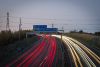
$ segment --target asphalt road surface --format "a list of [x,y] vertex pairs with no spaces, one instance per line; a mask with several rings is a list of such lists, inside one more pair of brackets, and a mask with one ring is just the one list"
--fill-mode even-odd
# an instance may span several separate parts
[[100,67],[99,64],[100,66],[100,57],[98,56],[88,48],[76,40],[69,37],[63,36],[62,35],[62,39],[61,41],[61,36],[59,35],[42,35],[42,40],[38,42],[32,47],[22,55],[18,58],[14,60],[13,59],[11,63],[10,61],[7,65],[6,63],[6,67]]
[[[66,45],[70,51],[71,57],[73,58],[74,66],[77,67],[100,67],[100,57],[98,56],[88,48],[81,43],[74,39],[69,37],[63,36],[62,35],[62,40]],[[59,35],[52,35],[58,38],[61,38],[61,36]],[[93,61],[94,61],[94,62],[93,63]]]

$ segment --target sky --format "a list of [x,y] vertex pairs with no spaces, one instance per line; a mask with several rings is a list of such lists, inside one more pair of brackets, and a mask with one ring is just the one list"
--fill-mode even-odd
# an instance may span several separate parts
[[21,18],[22,24],[22,29],[32,29],[32,26],[38,24],[47,24],[49,28],[50,27],[51,27],[53,23],[55,28],[56,27],[60,29],[62,29],[62,26],[66,32],[73,30],[82,30],[86,32],[95,32],[100,31],[100,12],[99,14],[100,10],[100,0],[0,0],[0,30],[5,30],[7,21],[6,18],[6,14],[8,11],[10,16],[9,18],[10,22],[9,20],[11,30],[14,31],[20,29],[18,28],[19,23],[19,19]]

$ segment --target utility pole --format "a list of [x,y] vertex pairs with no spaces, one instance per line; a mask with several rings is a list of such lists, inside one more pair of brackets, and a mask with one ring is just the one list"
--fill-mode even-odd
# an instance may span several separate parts
[[21,25],[22,27],[22,22],[20,17],[20,19],[19,30],[22,30]]
[[62,25],[62,30],[63,32],[61,33],[64,33],[64,27]]
[[[54,28],[54,24],[52,24],[52,28]],[[50,37],[52,34],[54,33],[50,33]]]
[[21,33],[22,27],[21,29],[22,23],[21,24],[21,19],[20,17],[19,29],[19,41],[20,39]]
[[6,27],[6,31],[10,31],[9,22],[9,12],[7,12],[7,22]]
[[54,24],[52,24],[52,28],[54,28]]
[[61,41],[62,43],[62,38],[64,31],[63,25],[62,27],[61,37]]
[[62,25],[62,31],[64,29]]

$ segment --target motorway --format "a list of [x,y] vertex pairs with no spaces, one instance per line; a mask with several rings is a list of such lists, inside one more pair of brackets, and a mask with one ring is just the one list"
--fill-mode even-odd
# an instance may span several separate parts
[[11,61],[10,63],[6,64],[6,67],[100,67],[99,64],[100,66],[100,57],[98,56],[88,48],[76,40],[72,38],[66,36],[62,36],[62,40],[61,41],[61,36],[59,35],[42,35],[42,39],[35,44],[34,46],[19,57],[16,59]]
[[[81,43],[74,39],[66,36],[62,36],[62,40],[66,45],[70,51],[70,53],[72,56],[75,66],[76,67],[100,67],[100,57],[98,56],[88,48]],[[61,38],[61,36],[59,35],[51,35],[56,37],[58,38]],[[93,61],[94,61],[94,62],[93,63]]]

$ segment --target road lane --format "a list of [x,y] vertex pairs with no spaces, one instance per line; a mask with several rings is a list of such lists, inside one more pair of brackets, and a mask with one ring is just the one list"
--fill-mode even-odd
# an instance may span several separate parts
[[16,60],[11,62],[12,63],[7,64],[6,67],[30,67],[28,66],[33,67],[52,67],[53,62],[55,57],[56,52],[56,48],[57,44],[56,46],[56,41],[55,37],[51,37],[47,35],[45,36],[43,36],[43,40],[42,41],[37,43],[38,44],[35,48],[34,46],[28,51]]
[[[21,56],[17,59],[16,59],[13,61],[7,64],[6,67],[67,67],[65,66],[72,67],[99,67],[100,63],[100,57],[98,56],[88,48],[76,40],[72,38],[64,36],[62,36],[62,42],[63,41],[62,43],[60,39],[61,37],[60,35],[51,35],[53,36],[47,35],[43,35],[42,38],[43,39],[35,44],[37,45],[35,45]],[[97,64],[95,64],[93,60],[95,60]]]
[[62,43],[60,42],[62,41],[56,38],[57,44],[57,53],[56,51],[57,56],[56,57],[57,61],[55,65],[55,67],[64,67],[64,48]]
[[45,59],[45,62],[42,62],[41,67],[52,67],[52,64],[55,56],[56,50],[56,45],[55,38],[50,37],[53,38],[48,41],[51,42],[50,45],[50,49]]
[[[70,50],[71,55],[72,55],[75,66],[76,67],[93,67],[100,66],[100,57],[98,56],[88,48],[76,40],[72,38],[66,36],[62,36],[62,39],[63,41]],[[61,36],[59,35],[51,35],[59,38],[61,38]],[[96,62],[97,63],[99,64],[95,64],[91,58],[89,57],[92,57]]]

